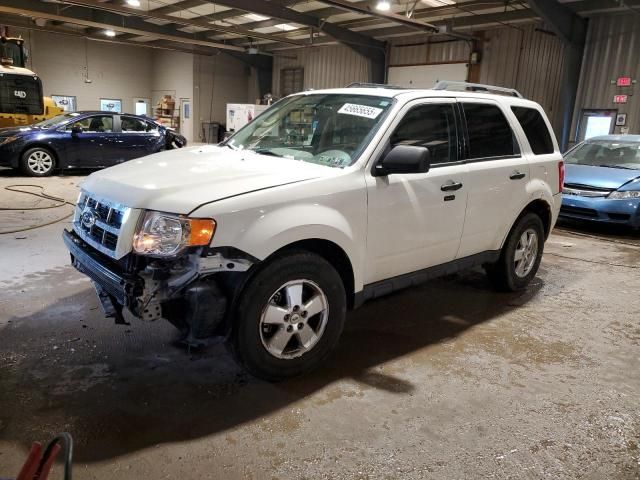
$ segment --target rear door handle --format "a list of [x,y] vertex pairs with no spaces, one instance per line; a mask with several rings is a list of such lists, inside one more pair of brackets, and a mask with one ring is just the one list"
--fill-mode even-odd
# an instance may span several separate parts
[[447,191],[454,191],[458,190],[462,188],[463,184],[459,182],[448,181],[448,182],[441,186],[441,190],[446,192]]
[[510,176],[509,178],[512,180],[518,180],[523,178],[527,175],[524,173],[522,173],[518,171],[514,171]]

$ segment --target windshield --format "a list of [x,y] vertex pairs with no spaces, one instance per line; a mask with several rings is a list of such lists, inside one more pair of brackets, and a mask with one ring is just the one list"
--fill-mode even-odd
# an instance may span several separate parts
[[67,113],[55,116],[55,117],[36,123],[32,126],[40,128],[48,128],[56,125],[61,124],[79,115],[79,113],[74,112],[70,113]]
[[24,67],[24,63],[23,61],[21,47],[9,40],[6,40],[3,42],[0,41],[0,57],[5,58],[10,58],[13,62],[13,66],[20,67]]
[[393,102],[392,98],[345,94],[309,94],[294,96],[277,103],[229,139],[225,144],[232,148],[249,150],[264,154],[285,157],[328,166],[342,168],[352,165],[375,133]]
[[565,158],[567,164],[574,164],[596,166],[615,168],[634,169],[640,170],[640,142],[608,141],[602,140],[600,141],[589,141],[584,143],[569,153]]

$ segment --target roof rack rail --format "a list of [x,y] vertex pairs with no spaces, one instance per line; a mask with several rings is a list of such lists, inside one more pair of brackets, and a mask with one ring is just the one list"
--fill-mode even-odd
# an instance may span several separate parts
[[399,89],[406,89],[406,87],[399,86],[393,85],[381,84],[373,83],[359,82],[355,82],[350,84],[345,88],[376,88]]
[[524,98],[522,94],[515,89],[490,85],[481,84],[457,81],[439,81],[433,88],[433,90],[465,91],[492,93],[512,96],[520,98]]

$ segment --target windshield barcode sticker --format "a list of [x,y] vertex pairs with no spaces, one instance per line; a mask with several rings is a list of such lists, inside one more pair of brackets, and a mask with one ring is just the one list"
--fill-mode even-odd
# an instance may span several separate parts
[[373,119],[377,118],[383,110],[379,108],[368,106],[346,103],[338,111],[338,113],[343,114],[351,115]]

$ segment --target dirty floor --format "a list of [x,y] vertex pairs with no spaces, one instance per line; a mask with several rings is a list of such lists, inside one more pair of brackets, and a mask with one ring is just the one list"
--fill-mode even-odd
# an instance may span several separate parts
[[[549,240],[538,277],[525,294],[492,293],[482,273],[474,271],[440,280],[375,301],[350,314],[340,346],[326,366],[312,376],[273,385],[253,379],[235,366],[221,342],[195,352],[174,345],[175,333],[169,324],[134,321],[122,327],[103,319],[89,281],[70,267],[60,236],[65,222],[26,232],[0,236],[0,477],[16,475],[32,440],[45,440],[61,430],[71,432],[76,440],[74,479],[541,479],[640,479],[640,237],[624,231],[598,239],[601,231],[556,229]],[[3,190],[7,184],[43,184],[48,192],[74,201],[79,175],[33,181],[0,170],[0,206],[31,206],[51,203]],[[0,213],[0,232],[62,217],[70,207],[51,210]]]

